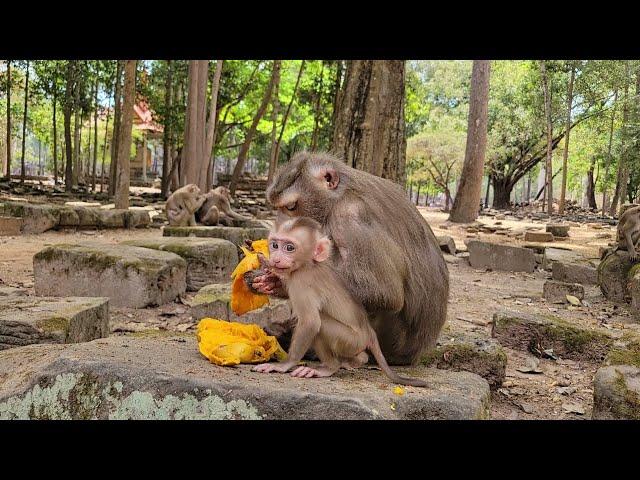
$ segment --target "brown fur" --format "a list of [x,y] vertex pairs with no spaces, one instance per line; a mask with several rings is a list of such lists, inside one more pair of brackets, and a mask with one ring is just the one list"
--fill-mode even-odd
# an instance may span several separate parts
[[620,218],[617,228],[617,246],[616,250],[621,249],[629,252],[630,259],[634,261],[638,260],[640,256],[638,252],[638,248],[640,243],[640,206],[627,209]]
[[[281,267],[278,276],[284,281],[292,311],[298,320],[292,338],[287,362],[260,364],[254,370],[267,373],[272,371],[285,372],[293,369],[292,375],[305,378],[330,376],[342,367],[350,369],[364,365],[368,359],[365,350],[370,351],[385,374],[396,383],[423,387],[427,385],[424,381],[401,377],[391,370],[381,351],[376,334],[369,323],[367,313],[363,307],[349,292],[343,282],[332,268],[325,263],[331,249],[330,241],[322,235],[320,223],[307,217],[298,217],[294,219],[279,219],[269,238],[271,256],[268,262],[269,268]],[[297,367],[298,363],[311,346],[323,364],[319,368]],[[296,246],[294,251],[288,252],[281,250],[286,242]],[[272,246],[271,242],[281,245],[277,250]]]
[[231,194],[228,188],[221,186],[211,190],[205,195],[206,200],[196,213],[196,217],[199,222],[205,225],[216,225],[219,223],[229,226],[233,226],[233,219],[244,220],[250,219],[243,216],[232,210],[230,202],[231,200]]
[[[349,167],[330,154],[301,152],[296,154],[289,163],[277,171],[267,193],[268,200],[288,216],[308,216],[319,222],[336,245],[332,260],[335,270],[355,298],[364,305],[379,339],[382,351],[391,364],[416,364],[426,350],[434,347],[440,331],[446,319],[449,284],[448,271],[437,241],[430,227],[397,183]],[[285,206],[294,206],[293,212]],[[291,202],[295,197],[297,204]]]
[[174,191],[166,202],[165,209],[170,226],[196,226],[195,213],[202,205],[206,199],[202,194],[198,186],[194,184],[189,184]]

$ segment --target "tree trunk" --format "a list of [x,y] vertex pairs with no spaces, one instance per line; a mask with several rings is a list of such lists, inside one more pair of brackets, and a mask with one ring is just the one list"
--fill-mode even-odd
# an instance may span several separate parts
[[180,177],[180,185],[197,184],[201,190],[205,190],[206,175],[201,179],[202,166],[204,154],[206,109],[206,91],[208,76],[208,61],[197,60],[189,62],[188,78],[189,84],[185,125],[184,147],[182,153],[182,165]]
[[118,146],[115,203],[116,209],[129,209],[130,167],[130,157],[132,133],[133,110],[135,97],[136,67],[137,60],[126,60],[124,67],[124,90],[122,110],[122,119],[120,123],[119,142]]
[[66,157],[65,172],[65,191],[69,192],[72,190],[73,182],[73,152],[71,132],[71,118],[73,103],[72,95],[73,89],[73,85],[75,78],[75,62],[72,60],[67,62],[67,73],[65,93],[64,116],[64,126],[65,148]]
[[417,192],[415,200],[415,204],[417,207],[419,200],[420,192],[422,184],[420,181],[418,184]]
[[563,157],[562,178],[561,193],[558,213],[562,215],[565,210],[567,175],[567,170],[569,143],[571,124],[571,114],[573,99],[573,89],[575,77],[575,66],[572,64],[570,79],[568,87],[567,108],[567,113],[565,127],[565,132]]
[[82,79],[82,75],[76,75],[74,107],[75,107],[74,126],[74,140],[73,163],[73,185],[77,186],[81,171],[80,158],[80,141],[82,113],[80,106],[80,95],[83,83]]
[[511,192],[513,185],[508,182],[507,179],[501,178],[492,177],[493,191],[493,200],[492,207],[496,209],[508,209],[510,206],[510,200]]
[[92,178],[92,191],[96,193],[96,177],[97,161],[98,139],[98,89],[99,85],[98,82],[98,78],[96,78],[95,88],[94,105],[95,109],[94,116],[94,140],[93,155]]
[[485,208],[488,208],[489,204],[489,199],[490,187],[492,179],[491,180],[491,175],[488,175],[487,179],[487,183],[485,196],[485,200],[484,204]]
[[[54,179],[54,189],[58,182],[57,154],[57,124],[56,115],[57,93],[57,85],[54,79],[53,86],[53,157]],[[57,76],[57,69],[56,71],[56,78]]]
[[617,105],[618,93],[616,89],[614,96],[614,101],[611,118],[609,137],[607,155],[605,161],[605,173],[603,181],[602,213],[604,216],[606,211],[607,205],[607,183],[609,179],[609,172],[611,161],[612,138],[613,138],[614,123]]
[[209,111],[209,118],[206,125],[206,137],[204,153],[205,154],[204,165],[206,168],[206,185],[208,191],[213,185],[213,180],[215,161],[214,143],[216,127],[218,116],[217,102],[218,98],[220,83],[224,60],[217,60],[214,76],[212,83],[211,96]]
[[7,157],[6,162],[6,176],[8,180],[10,180],[11,170],[12,153],[11,146],[11,61],[7,59],[7,82],[6,86],[7,96],[6,140]]
[[333,140],[334,136],[336,121],[342,98],[342,87],[341,87],[343,71],[343,64],[341,60],[337,61],[336,75],[333,90],[333,95],[334,99],[333,102],[332,123],[331,123],[334,127],[331,134],[331,142],[333,145]]
[[595,184],[594,179],[595,161],[595,157],[593,157],[590,166],[589,170],[587,172],[587,180],[586,197],[588,204],[589,208],[593,209],[597,209],[597,206],[595,194]]
[[270,184],[278,164],[278,160],[276,156],[277,146],[277,141],[276,137],[277,133],[277,121],[280,109],[279,96],[280,75],[281,61],[276,59],[274,62],[274,88],[272,104],[272,121],[271,144],[270,158],[269,163],[267,184]]
[[26,132],[26,128],[28,109],[28,98],[29,76],[29,62],[27,59],[26,68],[25,84],[24,99],[24,104],[22,136],[21,168],[21,183],[24,183],[25,177],[25,152]]
[[103,152],[101,164],[101,185],[100,191],[102,194],[104,190],[105,174],[105,164],[106,154],[108,139],[108,127],[110,115],[110,110],[108,107],[107,109],[105,127],[105,131],[103,148]]
[[490,61],[484,60],[474,60],[471,80],[466,148],[465,157],[460,183],[449,219],[453,223],[471,223],[478,217],[478,207],[481,200],[484,162],[487,140],[487,125],[490,71]]
[[288,119],[291,108],[294,102],[305,64],[305,60],[302,60],[301,64],[290,102],[289,103],[285,112],[282,123],[279,135],[275,145],[274,159],[279,159],[279,152],[282,139],[283,135]]
[[276,75],[275,62],[272,68],[272,72],[270,81],[266,89],[260,106],[247,133],[244,141],[241,147],[229,187],[232,195],[234,195],[240,175],[244,167],[249,149],[258,124],[265,112],[270,101],[275,82]]
[[172,60],[167,60],[167,75],[165,81],[165,117],[163,137],[163,162],[162,173],[161,192],[162,198],[168,198],[169,182],[169,173],[171,170],[171,131],[172,109],[172,91],[173,69]]
[[621,153],[618,168],[617,180],[615,194],[610,209],[610,215],[615,216],[618,210],[618,204],[622,205],[626,201],[627,189],[627,183],[629,178],[628,165],[628,155],[627,148],[629,133],[629,107],[628,96],[630,71],[629,66],[629,61],[625,61],[625,68],[624,98],[623,109],[623,119],[621,139]]
[[121,103],[122,93],[121,80],[124,61],[118,59],[117,63],[114,93],[114,122],[112,135],[111,150],[110,175],[110,179],[108,192],[109,196],[113,196],[115,192],[118,152],[120,125],[122,119],[121,110]]
[[320,79],[318,87],[315,93],[314,123],[314,127],[312,135],[311,150],[315,151],[317,147],[319,128],[319,122],[321,101],[322,93],[323,79],[324,65],[324,61],[322,61],[321,66]]
[[551,93],[547,76],[546,61],[540,61],[540,66],[543,88],[544,97],[547,139],[547,144],[546,165],[545,169],[546,177],[546,185],[545,192],[547,203],[547,211],[549,214],[553,213],[553,186],[552,175],[553,167],[552,162],[553,138],[551,112]]
[[401,60],[353,60],[348,63],[346,75],[334,127],[332,150],[350,166],[393,181],[401,185],[405,184],[406,174],[405,169],[406,147],[404,111],[405,93],[405,62]]

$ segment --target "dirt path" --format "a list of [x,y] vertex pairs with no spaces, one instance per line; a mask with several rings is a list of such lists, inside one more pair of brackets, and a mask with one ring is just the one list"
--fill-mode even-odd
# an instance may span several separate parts
[[[551,276],[548,272],[537,271],[533,274],[482,271],[471,268],[465,258],[449,265],[451,290],[449,311],[447,324],[452,331],[472,331],[478,334],[490,336],[490,325],[484,326],[476,325],[468,320],[489,322],[497,309],[509,309],[527,313],[553,314],[588,327],[603,326],[615,332],[630,329],[640,330],[640,325],[634,321],[626,307],[618,307],[605,300],[597,287],[585,287],[585,294],[590,307],[574,307],[550,304],[541,298],[543,282]],[[598,365],[583,362],[543,359],[539,361],[540,373],[532,374],[518,371],[533,357],[527,353],[506,349],[508,360],[506,380],[502,388],[493,394],[491,411],[493,419],[590,419],[593,399],[592,380]],[[67,231],[15,237],[0,237],[0,284],[25,288],[33,295],[33,255],[45,246],[57,243],[92,240],[115,244],[122,240],[156,238],[162,234],[158,229],[79,232]],[[158,308],[138,309],[111,309],[112,332],[117,335],[148,329],[191,331],[194,325],[187,306],[178,301]],[[451,225],[446,222],[447,215],[434,209],[419,208],[437,235],[448,235],[454,238],[458,249],[464,249],[464,239],[471,238],[518,245],[527,243],[505,235],[491,234],[469,234],[464,227]],[[584,226],[573,226],[570,232],[571,238],[556,245],[576,250],[588,258],[597,258],[599,246],[605,246],[616,235],[613,227],[594,229]],[[497,221],[488,217],[480,217],[480,221],[489,225],[497,224],[516,230],[523,230],[527,227],[543,227],[544,223],[510,220]]]

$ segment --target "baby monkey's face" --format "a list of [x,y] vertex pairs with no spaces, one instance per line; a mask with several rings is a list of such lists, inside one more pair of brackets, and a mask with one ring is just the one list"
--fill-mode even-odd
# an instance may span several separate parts
[[306,229],[294,229],[296,230],[285,233],[276,231],[269,236],[269,249],[270,253],[269,262],[269,266],[273,273],[279,276],[283,275],[287,275],[295,271],[305,264],[312,261],[316,240],[316,235],[314,235]]

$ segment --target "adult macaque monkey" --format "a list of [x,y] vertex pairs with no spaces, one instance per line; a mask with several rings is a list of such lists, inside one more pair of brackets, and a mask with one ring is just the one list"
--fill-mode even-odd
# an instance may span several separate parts
[[637,251],[640,243],[640,206],[636,206],[628,209],[621,216],[617,228],[617,249],[627,250],[632,261],[636,261],[640,259],[640,253]]
[[196,226],[195,213],[202,205],[206,199],[202,194],[198,186],[194,184],[188,184],[172,193],[168,199],[165,207],[168,220],[170,226]]
[[232,219],[245,220],[251,219],[241,215],[231,209],[231,194],[228,188],[223,186],[219,186],[205,194],[206,200],[204,204],[199,209],[196,216],[199,222],[208,225],[215,225],[222,223],[228,226],[232,226]]
[[[361,304],[355,300],[334,270],[324,262],[329,258],[332,246],[330,240],[322,235],[320,223],[307,217],[296,218],[278,221],[269,236],[270,259],[261,258],[261,263],[267,265],[267,269],[280,278],[286,289],[293,313],[297,318],[287,360],[283,362],[259,364],[253,370],[266,373],[274,371],[284,373],[293,369],[291,376],[305,378],[330,376],[342,367],[350,369],[357,368],[367,363],[368,356],[365,350],[370,351],[385,374],[396,383],[422,387],[427,385],[424,381],[398,376],[388,365],[380,348],[375,332],[369,323],[367,313]],[[297,365],[311,346],[323,364],[318,368]]]
[[[289,217],[308,216],[320,223],[335,245],[331,258],[332,266],[351,293],[366,309],[384,355],[391,365],[416,364],[427,349],[433,348],[446,318],[449,284],[449,274],[437,241],[429,226],[398,184],[350,167],[329,154],[301,152],[295,155],[290,162],[279,169],[267,191],[267,197],[271,204]],[[281,286],[277,276],[269,273],[254,277],[250,285],[256,292],[281,295]]]

